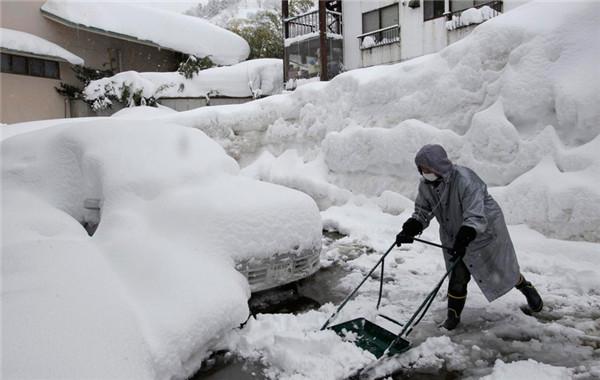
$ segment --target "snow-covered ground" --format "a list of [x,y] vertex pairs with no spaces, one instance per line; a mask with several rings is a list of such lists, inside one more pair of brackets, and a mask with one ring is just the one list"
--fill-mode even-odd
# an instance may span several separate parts
[[[326,83],[309,83],[292,92],[241,105],[211,107],[180,113],[157,111],[147,132],[164,131],[156,124],[176,124],[201,129],[241,164],[241,175],[301,190],[318,203],[324,228],[347,234],[322,255],[323,265],[343,265],[349,272],[336,287],[349,292],[389,246],[402,224],[410,214],[419,176],[413,162],[415,152],[425,143],[442,143],[455,163],[472,167],[489,183],[491,192],[504,209],[523,274],[537,286],[547,306],[537,319],[520,312],[524,297],[516,290],[489,304],[472,282],[460,329],[447,333],[436,327],[445,317],[445,295],[440,293],[428,315],[410,336],[412,350],[383,362],[369,373],[373,378],[394,371],[435,374],[454,372],[465,378],[511,379],[528,377],[589,379],[600,378],[600,211],[600,87],[600,2],[534,2],[481,24],[468,37],[437,53],[399,64],[349,71]],[[214,260],[226,274],[217,284],[235,288],[236,297],[213,311],[187,304],[174,320],[169,315],[179,296],[164,303],[145,287],[165,295],[188,279],[192,246],[204,244],[204,236],[193,236],[185,223],[170,224],[176,214],[190,221],[195,209],[184,212],[191,202],[180,185],[191,177],[171,173],[153,159],[143,169],[158,169],[150,181],[115,188],[115,202],[109,215],[103,214],[104,231],[99,229],[94,238],[104,243],[85,249],[111,270],[93,272],[105,282],[87,281],[87,285],[102,283],[120,297],[107,297],[103,288],[75,292],[72,298],[55,300],[35,285],[35,278],[49,278],[54,288],[72,289],[55,274],[67,272],[69,281],[82,281],[70,258],[48,261],[45,240],[67,255],[75,250],[61,244],[91,244],[82,237],[71,238],[77,223],[58,208],[40,214],[71,227],[57,230],[57,222],[16,223],[7,234],[16,241],[3,247],[3,310],[42,310],[61,302],[77,311],[88,299],[81,294],[98,294],[97,308],[135,303],[134,312],[122,305],[109,310],[123,310],[121,327],[128,345],[103,357],[116,362],[129,350],[134,358],[122,372],[147,377],[169,377],[165,372],[149,373],[148,368],[158,368],[176,376],[192,372],[197,360],[187,360],[185,370],[172,363],[192,357],[205,358],[208,338],[190,327],[185,335],[176,335],[177,327],[195,325],[184,318],[219,324],[222,314],[232,323],[245,312],[244,283],[222,261]],[[259,315],[239,330],[223,336],[209,347],[227,348],[250,360],[259,360],[268,367],[264,375],[274,379],[340,379],[373,362],[374,357],[328,331],[317,331],[337,305],[329,303],[308,313]],[[405,321],[444,273],[440,250],[417,243],[394,249],[386,261],[383,313]],[[379,283],[375,275],[343,310],[337,321],[364,316],[395,332],[397,327],[375,316]],[[34,157],[25,156],[9,169],[12,176],[37,167],[25,183],[34,194],[47,193],[34,179],[56,176],[56,190],[78,176],[54,175]],[[70,198],[58,190],[43,202],[17,190],[13,196],[29,215]],[[3,317],[3,343],[16,341],[24,321]],[[190,154],[208,141],[205,137],[187,146],[187,136],[194,130],[168,126],[184,136],[172,142]],[[5,146],[22,144],[57,128],[46,125],[48,129],[6,139]],[[136,265],[145,254],[161,277],[149,279]],[[137,169],[114,161],[108,176],[120,178]],[[122,127],[148,113],[141,109],[113,119]],[[160,249],[182,258],[186,276],[177,279],[179,261],[161,259]],[[174,163],[192,171],[207,165],[183,156]],[[141,150],[140,157],[152,157],[156,154],[141,141],[120,137]],[[16,345],[4,363],[20,363],[24,345]],[[3,221],[9,214],[21,221],[23,212],[4,202]],[[422,237],[437,241],[437,226],[434,222]],[[44,320],[39,331],[50,335],[53,320]],[[165,196],[153,198],[164,183],[170,183]],[[153,367],[140,364],[157,357],[165,360]],[[145,242],[149,235],[162,238],[166,243]],[[92,315],[86,321],[94,327],[100,323]],[[93,260],[78,264],[103,268]],[[69,161],[69,154],[60,154],[53,159]],[[222,165],[234,165],[219,155]]]

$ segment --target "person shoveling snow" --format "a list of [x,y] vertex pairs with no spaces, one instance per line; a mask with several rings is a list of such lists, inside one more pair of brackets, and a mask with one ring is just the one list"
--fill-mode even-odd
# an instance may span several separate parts
[[488,194],[486,185],[475,172],[464,166],[455,165],[449,160],[446,152],[441,145],[428,144],[422,147],[415,156],[415,163],[423,178],[420,182],[413,215],[404,223],[401,231],[396,238],[396,244],[412,243],[414,237],[421,234],[434,215],[440,225],[440,238],[443,245],[452,246],[454,251],[444,250],[444,257],[447,269],[456,260],[460,260],[451,273],[448,288],[448,301],[447,318],[442,326],[448,330],[454,330],[460,322],[460,316],[466,301],[468,283],[472,275],[489,302],[501,297],[514,287],[520,290],[527,298],[527,306],[522,310],[529,314],[541,311],[543,307],[543,301],[535,288],[521,273],[513,245],[500,207],[494,199]]

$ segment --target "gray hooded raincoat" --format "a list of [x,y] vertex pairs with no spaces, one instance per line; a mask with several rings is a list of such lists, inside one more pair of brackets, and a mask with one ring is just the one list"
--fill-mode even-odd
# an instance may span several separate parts
[[[490,302],[505,294],[518,283],[520,271],[514,248],[508,232],[502,211],[494,199],[488,194],[486,185],[471,169],[457,165],[453,165],[449,160],[445,151],[440,145],[426,145],[416,154],[415,163],[419,166],[426,166],[442,177],[441,183],[436,186],[422,179],[419,185],[413,217],[427,227],[434,215],[440,224],[440,238],[443,245],[452,246],[457,232],[462,225],[474,228],[477,233],[476,239],[468,246],[463,261],[485,296]],[[445,250],[444,255],[447,269],[449,267],[451,256]]]

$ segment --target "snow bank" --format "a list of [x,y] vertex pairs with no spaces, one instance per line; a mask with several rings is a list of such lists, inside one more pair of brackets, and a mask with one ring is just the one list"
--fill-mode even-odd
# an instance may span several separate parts
[[189,79],[176,72],[165,73],[151,72],[140,73],[133,71],[122,72],[115,75],[90,82],[83,91],[86,99],[95,102],[97,107],[105,103],[108,96],[121,97],[126,86],[131,97],[136,92],[147,98],[212,97],[216,96],[239,97],[257,97],[263,95],[272,95],[282,91],[283,75],[282,61],[278,59],[256,59],[225,67],[219,67],[202,70]]
[[512,378],[537,378],[541,377],[550,380],[567,380],[572,379],[572,371],[563,367],[555,367],[547,364],[539,363],[530,359],[526,361],[518,361],[506,364],[501,360],[497,360],[492,374],[481,378],[484,380],[500,380]]
[[[236,260],[320,248],[321,224],[317,207],[309,197],[299,192],[237,176],[240,167],[201,131],[157,122],[121,120],[115,118],[55,126],[11,137],[2,141],[3,219],[12,221],[2,225],[3,245],[3,376],[13,378],[116,378],[185,378],[198,369],[201,361],[236,327],[247,318],[249,289],[246,279],[233,268]],[[92,237],[82,226],[91,221],[90,212],[83,207],[89,199],[100,200],[100,224]]]
[[[599,240],[598,229],[585,227],[599,225],[598,217],[584,211],[581,205],[600,202],[598,192],[589,190],[599,182],[598,169],[600,162],[597,153],[584,152],[580,147],[595,140],[600,132],[600,113],[596,110],[600,100],[600,78],[596,63],[600,60],[598,43],[600,4],[593,2],[577,2],[565,7],[562,3],[534,1],[479,25],[469,36],[437,53],[394,65],[365,68],[344,73],[329,82],[309,83],[291,93],[237,106],[212,107],[180,113],[164,119],[201,129],[217,140],[234,157],[247,165],[265,150],[276,157],[293,148],[306,165],[317,158],[326,164],[327,171],[319,177],[335,187],[376,197],[386,189],[414,198],[418,177],[412,161],[416,150],[425,143],[440,143],[446,147],[453,161],[475,169],[490,186],[506,186],[537,166],[546,157],[550,155],[559,168],[572,161],[578,164],[566,170],[573,174],[579,172],[587,178],[585,187],[580,180],[570,193],[585,193],[585,201],[571,201],[572,222],[561,226],[536,214],[534,209],[512,214],[511,223],[528,223],[556,236]],[[535,185],[541,189],[538,198],[552,189],[552,181]],[[313,187],[304,179],[293,180],[288,178],[285,183],[295,182],[294,187]],[[326,200],[318,200],[321,205],[339,204],[337,193]],[[262,173],[270,172],[263,161]],[[551,202],[546,205],[555,209],[558,204]],[[505,207],[514,198],[506,198]]]
[[12,51],[48,57],[66,61],[75,65],[84,65],[84,60],[56,44],[37,36],[28,33],[5,28],[0,28],[0,47]]
[[249,46],[243,38],[231,32],[202,19],[143,5],[138,3],[81,1],[71,0],[47,0],[42,7],[42,11],[65,22],[73,23],[78,26],[89,27],[138,39],[141,43],[148,42],[176,51],[200,57],[210,57],[213,62],[222,65],[229,65],[237,63],[247,58],[250,51]]

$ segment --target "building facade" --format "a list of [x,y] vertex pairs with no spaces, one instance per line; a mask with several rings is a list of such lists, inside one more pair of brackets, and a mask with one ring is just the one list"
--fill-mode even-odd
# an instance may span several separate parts
[[501,1],[479,0],[363,0],[344,2],[343,10],[344,30],[344,66],[346,70],[375,65],[399,62],[439,51],[452,43],[464,38],[479,24],[502,13],[509,11],[522,4],[528,0],[507,0]]
[[[4,1],[0,3],[1,27],[26,32],[52,42],[60,46],[85,60],[85,66],[100,69],[112,69],[115,73],[128,70],[145,71],[174,71],[182,58],[181,53],[119,38],[66,25],[43,14],[41,8],[45,1],[31,0],[27,1]],[[0,75],[1,98],[0,123],[12,123],[44,119],[70,117],[70,103],[66,98],[58,94],[55,89],[62,82],[77,86],[82,86],[76,78],[69,63],[50,59],[44,60],[56,62],[57,70],[49,75],[36,75],[30,70],[18,72],[3,69]],[[20,57],[24,57],[30,61],[43,58],[29,55],[3,51],[3,61],[7,55]],[[27,62],[27,67],[31,67],[31,63]]]

